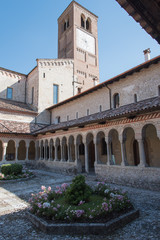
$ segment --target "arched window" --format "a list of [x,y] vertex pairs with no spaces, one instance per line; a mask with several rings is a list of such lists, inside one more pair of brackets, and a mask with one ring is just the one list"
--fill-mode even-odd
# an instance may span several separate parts
[[114,108],[118,108],[119,106],[119,94],[117,93],[115,93],[113,97],[113,106]]
[[137,94],[134,94],[134,102],[137,103]]
[[83,15],[81,15],[81,27],[85,28],[85,19]]
[[66,31],[67,25],[65,21],[64,26],[64,31]]
[[89,17],[86,22],[86,30],[91,31],[91,21]]

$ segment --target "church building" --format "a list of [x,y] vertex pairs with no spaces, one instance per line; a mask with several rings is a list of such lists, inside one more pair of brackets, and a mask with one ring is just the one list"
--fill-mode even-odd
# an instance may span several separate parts
[[100,176],[105,177],[108,182],[131,185],[153,189],[160,189],[160,56],[150,59],[150,49],[144,50],[145,62],[131,69],[102,83],[99,83],[99,76],[97,16],[73,0],[58,19],[58,59],[37,59],[37,65],[27,75],[6,69],[0,67],[0,164],[16,162],[54,171],[70,173],[93,172]]

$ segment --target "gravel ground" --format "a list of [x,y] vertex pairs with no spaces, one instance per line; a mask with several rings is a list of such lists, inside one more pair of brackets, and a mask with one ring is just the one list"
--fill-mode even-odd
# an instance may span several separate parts
[[[35,170],[36,177],[27,181],[22,182],[10,183],[5,183],[0,185],[0,240],[69,240],[78,240],[82,239],[87,240],[152,240],[160,240],[160,193],[155,191],[151,191],[115,185],[112,184],[112,186],[126,190],[136,209],[140,209],[140,218],[127,225],[123,228],[118,230],[112,234],[108,236],[76,236],[76,232],[74,236],[58,236],[50,235],[46,234],[39,230],[34,227],[26,217],[26,210],[28,206],[28,200],[31,194],[40,190],[41,185],[50,186],[54,186],[60,184],[64,182],[71,182],[73,177],[39,170]],[[94,175],[90,175],[86,178],[89,184],[95,184],[96,177]]]

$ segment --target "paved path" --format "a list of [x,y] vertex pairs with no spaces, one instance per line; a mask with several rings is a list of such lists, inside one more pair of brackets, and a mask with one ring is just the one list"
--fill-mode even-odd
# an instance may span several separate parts
[[[44,171],[35,170],[36,177],[27,181],[12,183],[6,183],[0,185],[0,240],[73,240],[78,240],[82,239],[87,240],[160,240],[160,193],[156,192],[138,189],[127,187],[121,187],[123,189],[128,191],[129,196],[134,204],[136,208],[140,208],[140,218],[131,223],[109,236],[67,236],[55,236],[46,234],[35,228],[26,217],[26,209],[28,205],[28,200],[31,194],[40,190],[41,185],[50,186],[55,186],[64,182],[71,182],[73,177]],[[95,183],[95,176],[88,176],[87,179],[88,183],[93,184]],[[119,188],[117,185],[112,185],[115,186]]]

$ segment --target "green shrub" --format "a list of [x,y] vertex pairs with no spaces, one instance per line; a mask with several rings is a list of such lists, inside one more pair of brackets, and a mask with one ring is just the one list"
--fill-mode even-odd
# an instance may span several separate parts
[[17,175],[18,175],[22,173],[22,168],[24,167],[20,164],[16,163],[14,164],[5,164],[1,166],[1,173],[5,175],[5,176],[8,175],[12,175],[10,174]]
[[11,174],[18,175],[22,173],[23,166],[21,164],[15,163],[13,164],[11,164]]
[[5,175],[10,175],[11,173],[11,164],[5,164],[1,166],[1,173]]
[[81,175],[79,175],[74,178],[71,185],[67,188],[65,195],[65,201],[70,204],[75,205],[77,205],[82,201],[88,202],[90,197],[92,193],[92,189],[85,183],[85,177]]

